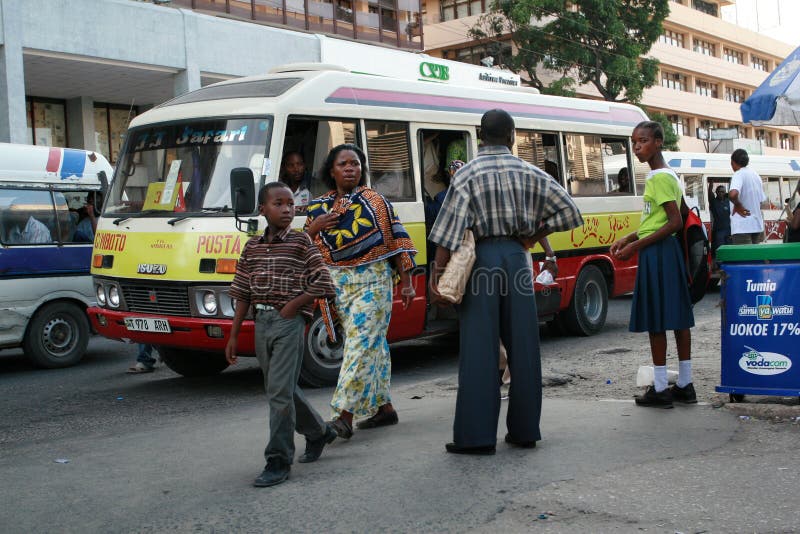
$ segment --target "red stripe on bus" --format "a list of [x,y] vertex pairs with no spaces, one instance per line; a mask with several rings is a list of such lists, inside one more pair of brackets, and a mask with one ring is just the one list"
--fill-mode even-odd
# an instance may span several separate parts
[[58,172],[61,161],[62,155],[62,150],[59,148],[50,148],[47,162],[46,167],[46,172]]

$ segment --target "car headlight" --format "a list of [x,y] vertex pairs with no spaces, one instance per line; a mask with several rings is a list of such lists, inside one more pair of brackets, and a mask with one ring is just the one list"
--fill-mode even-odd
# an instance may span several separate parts
[[97,284],[96,287],[96,296],[98,303],[102,306],[106,306],[106,294],[104,288],[102,284]]
[[212,315],[216,314],[217,310],[217,299],[215,293],[211,291],[206,291],[203,296],[202,304],[204,310],[207,314]]
[[108,290],[108,304],[114,308],[118,308],[120,304],[120,299],[119,290],[117,286],[111,285]]

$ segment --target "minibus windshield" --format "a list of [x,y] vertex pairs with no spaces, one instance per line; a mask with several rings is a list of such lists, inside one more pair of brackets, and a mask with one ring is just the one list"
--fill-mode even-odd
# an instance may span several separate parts
[[262,118],[200,119],[141,127],[129,131],[129,139],[120,155],[118,166],[104,213],[109,216],[138,214],[150,216],[163,214],[171,216],[175,213],[222,213],[231,210],[230,171],[238,166],[252,169],[255,181],[261,177],[272,126],[271,116]]

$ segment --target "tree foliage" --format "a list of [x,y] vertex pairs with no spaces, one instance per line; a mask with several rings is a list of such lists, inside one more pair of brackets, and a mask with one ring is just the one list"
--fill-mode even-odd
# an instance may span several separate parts
[[[592,84],[605,100],[636,103],[641,99],[643,90],[655,83],[658,66],[657,59],[643,57],[663,32],[662,22],[669,14],[668,0],[494,0],[490,11],[483,15],[469,33],[472,38],[486,42],[489,54],[495,55],[495,64],[503,64],[515,72],[526,75],[530,84],[544,93],[557,94],[574,94],[574,88],[580,84]],[[510,37],[514,45],[512,54],[509,58],[502,55],[502,42]],[[550,72],[548,76],[543,74],[542,66]],[[548,81],[553,75],[557,78],[553,81]]]
[[678,143],[680,136],[675,133],[673,126],[668,117],[662,113],[653,113],[648,115],[651,120],[658,122],[662,125],[664,132],[663,150],[672,151],[679,151]]

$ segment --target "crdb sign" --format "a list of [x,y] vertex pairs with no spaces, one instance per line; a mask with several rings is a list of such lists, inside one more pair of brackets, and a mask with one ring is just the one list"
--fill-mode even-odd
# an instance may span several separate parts
[[449,68],[448,66],[427,62],[420,63],[419,71],[421,76],[425,78],[441,81],[449,81]]

